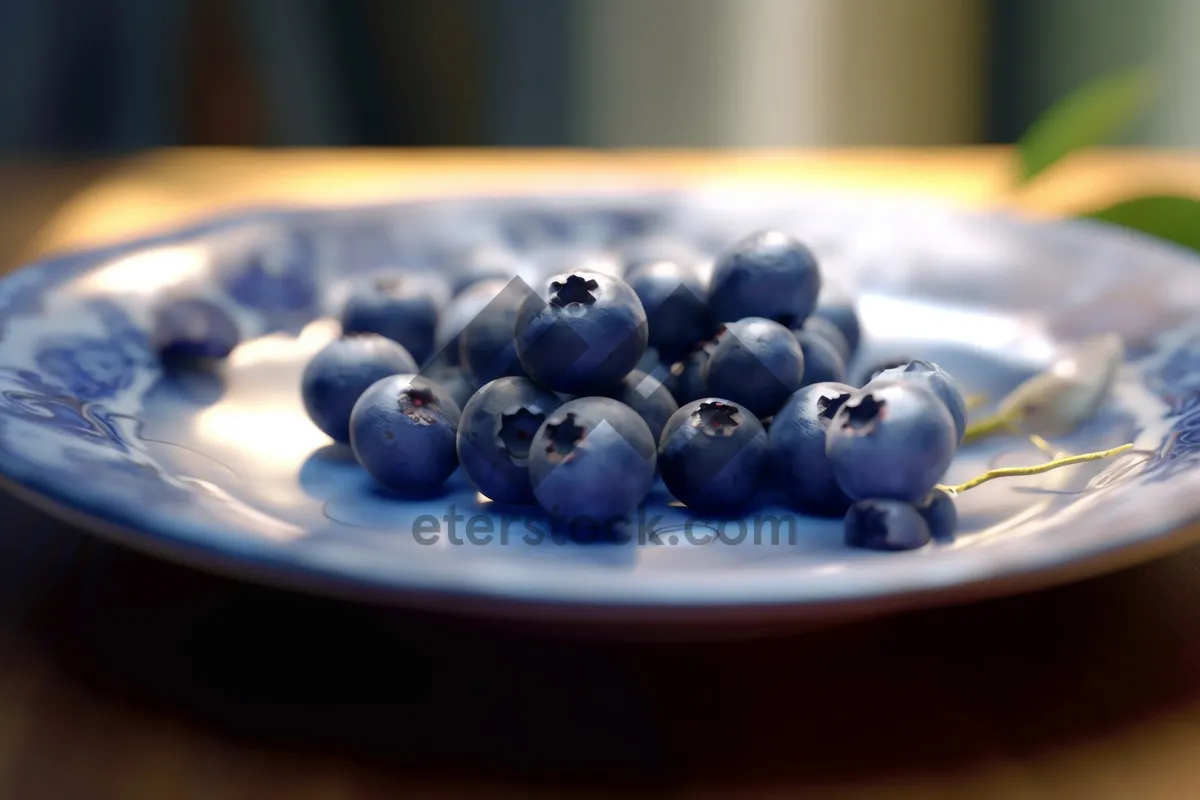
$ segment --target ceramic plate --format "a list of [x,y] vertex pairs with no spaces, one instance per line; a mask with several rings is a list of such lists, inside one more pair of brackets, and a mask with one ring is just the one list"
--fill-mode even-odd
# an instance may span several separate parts
[[[11,488],[100,534],[171,559],[259,581],[379,603],[420,605],[482,614],[584,620],[674,623],[834,617],[969,599],[1047,585],[1127,564],[1185,545],[1200,507],[1200,330],[1193,327],[1200,301],[1200,263],[1191,255],[1131,234],[1090,224],[1037,222],[950,210],[905,198],[774,194],[716,189],[681,193],[435,200],[359,209],[248,212],[156,238],[33,264],[0,281],[0,470]],[[829,292],[853,292],[866,330],[858,367],[893,357],[925,358],[945,366],[972,392],[998,398],[1080,340],[1107,331],[1122,335],[1128,352],[1109,403],[1077,432],[1054,443],[1060,450],[1082,452],[1133,442],[1136,450],[1116,459],[983,486],[959,498],[960,530],[956,541],[906,553],[861,552],[844,548],[840,521],[807,519],[779,506],[737,522],[695,520],[658,487],[647,502],[637,535],[625,544],[573,544],[545,534],[539,515],[497,514],[457,473],[439,498],[413,503],[389,497],[306,420],[297,392],[302,365],[338,328],[331,318],[350,281],[385,266],[445,273],[464,242],[505,241],[547,269],[635,237],[666,232],[709,254],[742,234],[766,226],[782,226],[808,241],[820,257]],[[251,334],[218,372],[167,374],[147,347],[148,313],[157,292],[185,284],[228,305]],[[1040,452],[1013,436],[963,449],[947,480],[965,478],[990,467],[1043,461]]]

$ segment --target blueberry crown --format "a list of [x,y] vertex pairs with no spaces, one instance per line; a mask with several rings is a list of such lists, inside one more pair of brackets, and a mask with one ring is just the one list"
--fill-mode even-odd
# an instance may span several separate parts
[[547,425],[548,442],[546,448],[547,453],[563,456],[569,455],[585,437],[587,432],[585,428],[576,424],[576,415],[569,412],[562,421]]
[[397,402],[400,411],[409,418],[421,424],[427,425],[435,422],[437,417],[436,413],[438,404],[436,396],[431,389],[420,387],[409,387],[400,392]]
[[569,275],[564,282],[555,281],[551,283],[550,287],[552,294],[550,302],[553,306],[564,307],[575,304],[580,305],[593,305],[597,299],[593,293],[600,287],[595,279],[589,279],[576,275]]
[[886,404],[884,400],[878,398],[873,394],[869,393],[864,395],[856,401],[845,403],[843,407],[845,411],[843,427],[855,430],[868,431],[872,428],[881,415]]
[[816,404],[819,419],[831,421],[842,407],[850,398],[850,394],[846,393],[841,393],[832,397],[826,396],[822,396],[817,399]]
[[725,436],[732,435],[741,424],[742,416],[738,408],[731,404],[715,401],[702,403],[693,414],[694,424],[707,434],[717,436]]
[[509,456],[515,459],[522,460],[528,457],[533,437],[545,418],[544,414],[535,413],[522,406],[514,412],[501,415],[497,439],[500,446]]

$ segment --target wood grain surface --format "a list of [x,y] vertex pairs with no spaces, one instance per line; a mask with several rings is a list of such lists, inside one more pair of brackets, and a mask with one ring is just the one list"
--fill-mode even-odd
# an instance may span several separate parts
[[[656,643],[578,638],[569,631],[505,627],[434,615],[375,610],[238,583],[152,560],[93,539],[10,497],[0,496],[0,797],[22,800],[312,798],[612,796],[617,791],[696,797],[760,796],[852,798],[1200,798],[1200,548],[1062,589],[819,631],[785,632],[737,643]],[[512,184],[553,186],[627,174],[649,180],[735,177],[772,184],[867,185],[933,194],[971,205],[1014,204],[1039,215],[1067,212],[1141,189],[1200,191],[1200,158],[1178,153],[1095,153],[1063,166],[1032,191],[1018,195],[1008,189],[1005,150],[726,154],[281,152],[201,151],[154,153],[119,163],[0,166],[0,258],[10,265],[50,252],[157,229],[237,204],[346,201],[418,192],[499,191]]]

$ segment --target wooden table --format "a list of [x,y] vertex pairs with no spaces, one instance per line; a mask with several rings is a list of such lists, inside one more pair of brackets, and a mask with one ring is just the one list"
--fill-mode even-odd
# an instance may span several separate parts
[[[0,797],[33,800],[240,798],[368,798],[464,795],[560,796],[568,790],[669,789],[683,796],[773,795],[848,798],[1200,798],[1200,549],[1062,589],[783,638],[723,645],[578,642],[434,616],[372,611],[214,578],[102,544],[5,497],[0,500]],[[601,177],[626,168],[657,178],[701,175],[777,183],[868,184],[940,194],[968,204],[1016,203],[1036,213],[1056,213],[1145,188],[1200,189],[1200,159],[1178,154],[1094,154],[1066,165],[1029,193],[1009,193],[1004,150],[755,155],[546,153],[158,153],[122,163],[0,168],[0,257],[10,261],[158,227],[230,202],[337,201],[355,197],[561,181],[568,170]]]

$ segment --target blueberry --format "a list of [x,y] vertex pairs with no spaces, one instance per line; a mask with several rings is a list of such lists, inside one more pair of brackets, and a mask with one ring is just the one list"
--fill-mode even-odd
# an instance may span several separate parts
[[238,325],[231,315],[218,304],[205,298],[170,298],[155,309],[152,325],[151,338],[156,350],[164,360],[221,359],[229,355],[241,341],[241,335]]
[[495,502],[514,505],[523,505],[535,502],[528,469],[530,449],[535,435],[548,415],[563,404],[554,394],[545,391],[526,378],[504,377],[484,385],[464,406],[457,439],[458,457],[468,477],[481,493]]
[[947,372],[935,364],[925,361],[916,360],[881,372],[870,382],[912,381],[928,387],[945,404],[953,419],[957,435],[956,444],[961,443],[965,435],[967,410],[964,393],[956,380]]
[[350,425],[350,443],[356,459],[373,478],[385,487],[404,494],[423,495],[438,489],[458,466],[456,440],[461,411],[442,387],[418,375],[403,374],[388,377],[375,383],[364,392],[353,408]]
[[844,521],[845,541],[848,546],[867,549],[887,551],[900,551],[917,549],[928,544],[931,539],[930,530],[919,512],[910,505],[901,501],[885,499],[869,499],[856,502],[847,512]]
[[426,276],[412,275],[379,276],[353,290],[342,311],[341,320],[343,333],[375,333],[398,342],[420,363],[424,363],[434,352],[435,334],[439,313],[446,300],[445,286]]
[[779,231],[770,230],[757,233],[736,243],[719,257],[714,266],[708,301],[717,323],[726,323],[749,317],[767,318],[789,327],[799,326],[815,309],[822,282],[816,258],[810,250],[798,240]]
[[648,493],[654,481],[656,464],[656,444],[646,423],[630,407],[609,398],[585,397],[565,403],[549,416],[535,435],[529,459],[530,478],[536,500],[554,520],[583,528],[603,528],[629,518]]
[[350,420],[353,407],[363,392],[380,380],[389,376],[417,371],[417,363],[403,346],[376,334],[350,334],[330,342],[310,360],[303,374],[301,392],[306,411],[316,426],[336,441],[347,444],[350,440]]
[[851,502],[836,480],[832,466],[826,454],[827,433],[838,410],[857,390],[844,383],[827,382],[808,385],[796,392],[773,418],[767,435],[772,472],[780,488],[794,505],[804,511],[822,516],[843,515]]
[[537,298],[523,281],[513,280],[466,324],[459,334],[459,362],[479,386],[501,377],[513,377],[524,376],[525,372],[517,355],[514,333],[519,313],[526,298]]
[[539,292],[526,298],[520,309],[515,329],[517,355],[527,374],[540,384],[557,391],[579,394],[613,386],[633,369],[645,351],[647,343],[647,321],[644,308],[634,291],[623,281],[600,273],[580,271],[553,275],[543,282]]
[[858,386],[864,387],[876,379],[883,373],[888,370],[907,365],[912,359],[905,357],[889,359],[861,369],[857,377],[853,383]]
[[718,337],[711,356],[703,368],[703,379],[708,395],[726,398],[743,405],[759,418],[772,416],[803,383],[805,364],[802,348],[791,331],[779,323],[766,319],[752,317],[728,324]]
[[648,346],[657,350],[664,359],[674,362],[686,356],[697,344],[713,335],[714,328],[705,300],[705,290],[694,269],[671,262],[661,261],[634,268],[624,278],[637,295],[645,310],[648,322]]
[[461,331],[486,308],[498,296],[510,287],[510,281],[501,279],[491,279],[474,283],[457,295],[442,309],[435,331],[435,344],[438,354],[435,360],[444,366],[459,366]]
[[628,406],[638,413],[647,424],[656,443],[667,422],[679,407],[672,395],[660,380],[641,371],[635,369],[614,387],[604,392],[603,396],[612,398]]
[[648,347],[635,367],[634,371],[641,371],[657,379],[665,385],[671,379],[671,363],[662,360],[657,351]]
[[832,343],[820,336],[811,334],[802,330],[793,334],[801,347],[804,358],[804,368],[803,381],[804,385],[826,382],[844,382],[846,377],[844,362]]
[[474,247],[463,256],[459,266],[455,273],[451,289],[453,295],[457,296],[479,282],[495,280],[501,280],[506,284],[515,278],[519,278],[528,283],[534,280],[535,271],[530,263],[508,248],[493,246]]
[[422,371],[422,375],[442,387],[462,410],[463,408],[479,388],[479,384],[464,370],[458,367],[440,367],[436,369]]
[[820,302],[812,314],[812,318],[827,321],[836,327],[842,335],[850,348],[851,356],[858,351],[861,339],[861,326],[857,311],[853,302],[846,300],[831,300],[824,302]]
[[672,367],[671,374],[666,383],[668,389],[680,404],[687,403],[704,397],[708,394],[704,380],[704,370],[716,345],[715,340],[698,348],[683,360]]
[[856,353],[839,328],[827,319],[817,316],[812,316],[805,320],[802,326],[793,331],[797,333],[803,332],[808,335],[822,338],[832,346],[840,357],[843,364],[848,365]]
[[698,513],[732,514],[745,508],[760,487],[768,453],[766,433],[756,416],[744,406],[716,398],[706,398],[687,403],[670,418],[659,440],[659,469],[665,485],[675,498]]
[[944,474],[954,455],[957,445],[954,422],[945,406],[932,391],[915,382],[876,383],[857,392],[840,407],[827,433],[827,453],[839,485],[853,499],[887,498],[915,502],[929,493]]
[[941,489],[934,489],[930,494],[915,504],[915,509],[919,512],[929,528],[932,537],[935,541],[948,542],[953,541],[956,532],[958,519],[956,506],[952,497],[945,491]]

